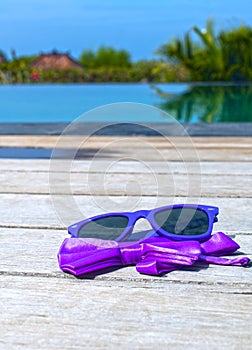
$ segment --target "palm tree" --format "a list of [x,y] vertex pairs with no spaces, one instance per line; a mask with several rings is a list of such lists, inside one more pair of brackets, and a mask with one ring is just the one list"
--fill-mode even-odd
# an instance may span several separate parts
[[[212,80],[218,78],[220,73],[223,69],[222,54],[219,46],[219,42],[214,33],[212,20],[207,20],[206,29],[200,30],[197,26],[192,27],[190,31],[186,33],[183,39],[176,38],[170,43],[164,45],[156,52],[159,54],[169,59],[172,59],[178,62],[182,62],[190,71],[193,80]],[[197,34],[200,39],[200,42],[194,42],[191,38],[191,31]]]
[[[188,68],[191,74],[191,78],[196,81],[198,80],[202,81],[235,80],[252,80],[252,29],[244,26],[228,31],[222,31],[218,34],[215,34],[213,20],[208,20],[205,29],[201,30],[195,26],[185,35],[183,39],[176,38],[170,43],[161,46],[157,53],[163,56],[167,59],[182,63]],[[198,41],[194,42],[191,37],[191,32],[194,32],[198,37]]]
[[236,81],[252,80],[252,28],[241,26],[235,30],[227,32],[222,31],[219,35],[219,39],[222,50],[223,60],[224,64],[224,68],[229,79]]

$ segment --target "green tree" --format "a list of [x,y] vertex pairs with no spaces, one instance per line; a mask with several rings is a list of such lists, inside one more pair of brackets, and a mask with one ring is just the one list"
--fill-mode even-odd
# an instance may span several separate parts
[[80,57],[80,62],[84,67],[89,68],[94,68],[95,66],[95,60],[96,56],[94,52],[91,50],[87,50],[83,51]]
[[125,50],[117,50],[111,47],[107,47],[101,46],[95,53],[91,50],[85,50],[81,55],[80,60],[81,64],[87,68],[110,67],[130,67],[131,65],[130,54]]

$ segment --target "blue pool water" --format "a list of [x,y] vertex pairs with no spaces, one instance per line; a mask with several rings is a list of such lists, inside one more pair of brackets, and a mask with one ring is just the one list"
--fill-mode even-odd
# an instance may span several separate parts
[[[161,100],[150,86],[146,84],[97,84],[69,85],[34,85],[0,86],[0,122],[70,122],[84,113],[92,109],[100,106],[117,102],[135,102],[153,105],[158,104]],[[183,91],[183,85],[171,85],[172,92]]]
[[[138,83],[140,84],[108,84],[44,85],[0,85],[0,122],[46,122],[71,122],[84,113],[94,108],[111,103],[122,102],[136,102],[155,106],[169,113],[181,122],[252,122],[252,85],[202,85],[176,84],[158,84],[152,85]],[[134,121],[157,122],[165,122],[163,116],[147,114],[134,116]],[[132,122],[131,116],[124,116],[123,122]],[[100,115],[98,120],[92,114],[92,121],[102,121]],[[106,115],[107,121],[113,116]]]

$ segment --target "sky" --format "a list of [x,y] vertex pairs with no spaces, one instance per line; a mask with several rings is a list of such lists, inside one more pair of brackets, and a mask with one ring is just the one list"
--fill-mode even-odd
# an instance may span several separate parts
[[194,24],[203,29],[208,17],[215,19],[217,29],[229,29],[242,23],[252,26],[252,0],[0,0],[0,48],[10,57],[11,50],[15,49],[17,56],[36,54],[43,52],[49,52],[55,49],[59,51],[69,52],[75,58],[79,58],[82,51],[87,49],[96,50],[100,45],[111,46],[117,49],[126,49],[131,55],[133,61],[142,59],[159,58],[154,53],[160,46],[175,37],[182,37]]

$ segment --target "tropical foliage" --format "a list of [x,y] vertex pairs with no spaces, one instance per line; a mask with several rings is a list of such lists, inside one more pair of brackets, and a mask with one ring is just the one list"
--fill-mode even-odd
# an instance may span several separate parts
[[0,65],[0,83],[25,83],[30,82],[32,71],[29,67],[30,63],[37,57],[35,56],[23,56],[18,58],[14,57],[13,58],[12,60],[7,60],[7,58],[6,54],[4,54],[5,60],[4,59]]
[[10,61],[4,52],[0,49],[0,83],[12,83],[75,82],[158,82],[219,81],[230,81],[234,82],[245,81],[252,81],[252,28],[243,25],[229,30],[222,30],[217,33],[211,20],[209,20],[204,30],[194,27],[181,39],[177,38],[161,46],[156,53],[161,58],[153,60],[141,60],[137,62],[131,62],[130,53],[125,50],[117,50],[111,47],[100,47],[97,51],[87,50],[83,51],[79,60],[83,67],[83,71],[74,69],[62,70],[33,70],[30,65],[35,56],[19,57],[13,54]]
[[[213,22],[209,19],[206,25],[206,29],[201,30],[197,27],[193,27],[191,31],[185,34],[183,39],[176,38],[173,41],[161,46],[157,52],[159,54],[167,60],[182,64],[189,70],[191,80],[196,81],[252,81],[252,28],[243,25],[237,28],[226,31],[223,30],[216,34],[214,28]],[[192,32],[197,35],[197,40],[192,40]]]
[[86,51],[82,53],[80,61],[83,66],[83,70],[75,69],[68,69],[56,70],[50,69],[44,70],[31,68],[31,63],[37,56],[14,58],[9,61],[6,60],[0,64],[0,83],[44,83],[48,82],[59,83],[67,83],[76,82],[80,83],[89,82],[143,82],[147,81],[152,82],[180,81],[180,75],[177,68],[175,70],[172,64],[158,60],[143,60],[136,62],[131,62],[129,53],[124,50],[117,51],[112,48],[106,48],[102,47],[96,51],[98,52]]

